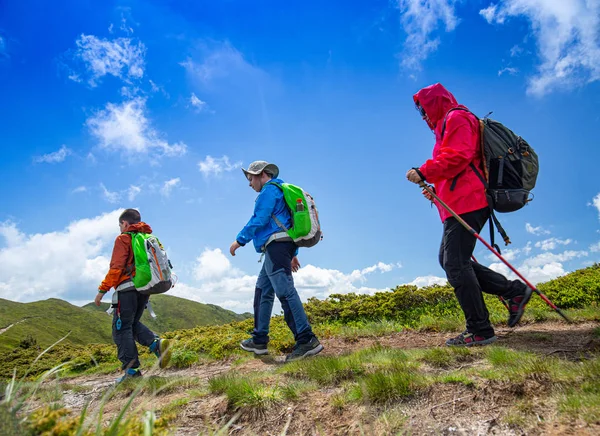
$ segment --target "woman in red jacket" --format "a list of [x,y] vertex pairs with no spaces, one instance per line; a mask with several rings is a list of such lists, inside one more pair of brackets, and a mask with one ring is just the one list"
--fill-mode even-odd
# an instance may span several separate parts
[[[408,180],[414,183],[424,181],[434,184],[435,190],[440,199],[469,224],[478,234],[489,217],[490,212],[484,186],[471,167],[471,162],[477,169],[483,166],[479,143],[479,122],[471,113],[462,110],[448,111],[456,107],[467,108],[458,104],[452,94],[438,83],[419,90],[413,97],[416,106],[436,138],[432,159],[427,160],[421,167],[409,170],[406,175]],[[439,261],[457,297],[466,319],[466,330],[456,337],[446,341],[446,345],[457,346],[485,345],[494,342],[496,338],[483,297],[483,292],[502,296],[509,304],[508,326],[512,327],[518,323],[533,292],[520,280],[509,281],[502,275],[471,260],[477,240],[445,209],[437,204],[444,229],[439,255]],[[425,190],[426,199],[433,200]],[[442,137],[444,118],[446,126]]]

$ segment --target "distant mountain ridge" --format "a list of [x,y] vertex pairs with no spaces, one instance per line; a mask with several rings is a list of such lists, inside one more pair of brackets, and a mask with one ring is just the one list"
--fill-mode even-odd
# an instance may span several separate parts
[[[99,308],[92,303],[79,307],[59,299],[51,299],[27,303],[20,303],[0,298],[0,351],[6,351],[19,347],[22,341],[33,339],[38,346],[43,347],[49,346],[69,333],[65,341],[75,344],[112,343],[111,316],[105,313],[110,303],[103,303]],[[204,304],[178,297],[166,295],[156,295],[151,297],[152,307],[158,318],[151,318],[147,310],[143,313],[142,322],[157,333],[200,326],[224,324],[247,319],[253,315],[247,313],[241,315],[212,304]]]

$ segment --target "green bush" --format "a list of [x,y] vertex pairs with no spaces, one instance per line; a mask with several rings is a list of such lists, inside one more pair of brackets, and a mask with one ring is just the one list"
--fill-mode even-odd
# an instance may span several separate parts
[[176,349],[172,351],[171,362],[171,366],[178,368],[186,368],[190,367],[194,364],[199,361],[199,357],[198,353],[191,350],[185,349]]

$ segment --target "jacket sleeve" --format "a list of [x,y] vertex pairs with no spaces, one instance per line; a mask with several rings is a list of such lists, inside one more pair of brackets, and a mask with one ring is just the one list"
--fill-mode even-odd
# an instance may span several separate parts
[[127,265],[127,260],[129,256],[131,248],[130,247],[130,242],[124,235],[120,235],[116,238],[113,250],[109,270],[105,278],[102,282],[98,289],[102,292],[107,292],[113,287],[118,286],[119,282],[126,271]]
[[457,114],[453,116],[448,117],[446,129],[438,155],[433,158],[428,160],[419,168],[427,181],[432,183],[436,183],[442,180],[453,178],[462,172],[474,159],[478,153],[477,135],[474,131],[469,119],[465,116]]
[[268,224],[274,211],[276,202],[276,193],[280,189],[272,185],[267,185],[259,194],[256,201],[253,215],[243,229],[239,233],[236,238],[236,241],[242,246],[253,240],[258,230]]

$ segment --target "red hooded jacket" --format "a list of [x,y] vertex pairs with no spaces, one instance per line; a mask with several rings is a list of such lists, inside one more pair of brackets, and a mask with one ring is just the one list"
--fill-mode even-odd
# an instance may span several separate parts
[[[468,164],[472,163],[478,169],[482,168],[482,159],[479,142],[480,133],[478,120],[468,112],[462,111],[452,111],[447,117],[445,132],[442,140],[441,134],[444,118],[450,109],[458,107],[467,108],[458,104],[454,96],[440,84],[438,83],[422,89],[415,94],[413,98],[425,111],[434,130],[436,141],[433,151],[432,159],[427,160],[419,169],[427,181],[434,184],[438,196],[455,212],[459,215],[477,210],[488,206],[484,185]],[[443,223],[451,214],[436,202]]]
[[110,268],[105,278],[99,287],[99,291],[108,291],[112,288],[115,288],[123,282],[132,278],[135,274],[135,268],[131,236],[125,232],[144,233],[152,233],[151,226],[141,221],[140,223],[132,224],[127,227],[124,232],[117,236],[113,250],[110,263]]

